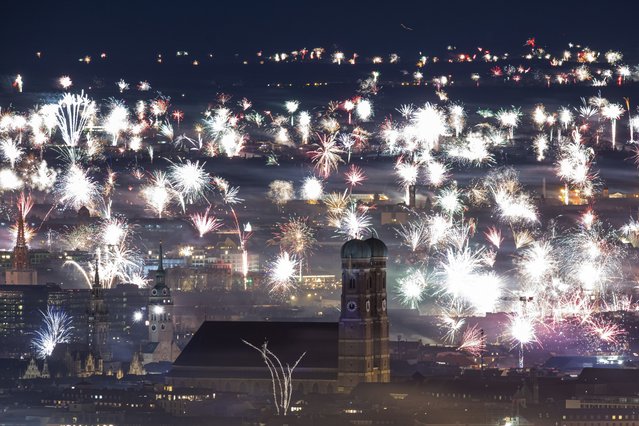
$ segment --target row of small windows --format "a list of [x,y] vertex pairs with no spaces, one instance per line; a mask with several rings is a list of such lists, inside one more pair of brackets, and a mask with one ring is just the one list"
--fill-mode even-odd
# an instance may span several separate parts
[[592,415],[581,415],[566,415],[562,416],[564,420],[639,420],[639,415],[632,414],[630,415],[603,415],[599,414],[595,415],[591,414]]

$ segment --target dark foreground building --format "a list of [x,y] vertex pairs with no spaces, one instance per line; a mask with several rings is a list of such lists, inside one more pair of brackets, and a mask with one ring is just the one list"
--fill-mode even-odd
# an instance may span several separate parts
[[177,359],[167,379],[169,384],[179,387],[196,387],[239,392],[272,393],[271,375],[260,354],[243,341],[259,347],[266,342],[269,348],[283,363],[293,365],[300,355],[305,354],[294,373],[295,390],[305,393],[314,392],[326,393],[349,392],[360,383],[385,383],[390,381],[386,279],[387,248],[381,240],[372,238],[366,240],[350,240],[341,249],[342,277],[341,315],[338,323],[305,322],[204,322]]

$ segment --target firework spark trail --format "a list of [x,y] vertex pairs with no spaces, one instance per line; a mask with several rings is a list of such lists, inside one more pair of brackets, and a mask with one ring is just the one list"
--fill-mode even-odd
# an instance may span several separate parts
[[172,188],[170,183],[165,173],[160,171],[155,171],[152,177],[150,185],[143,187],[141,193],[148,207],[152,209],[157,215],[160,219],[172,201],[174,197],[175,192]]
[[587,324],[587,329],[590,333],[594,334],[597,338],[604,342],[608,343],[613,344],[619,343],[619,338],[627,334],[627,332],[617,324],[601,319],[590,319]]
[[48,305],[46,311],[40,311],[43,318],[43,324],[41,328],[35,332],[35,336],[32,341],[32,345],[36,352],[37,358],[44,359],[50,356],[57,345],[63,343],[69,343],[72,337],[73,328],[72,323],[73,318],[60,309],[52,306]]
[[206,194],[211,187],[209,174],[204,169],[204,164],[200,165],[198,161],[193,162],[189,159],[184,162],[176,163],[171,163],[168,176],[171,183],[180,196],[180,202],[184,212],[186,209],[186,204],[192,204],[202,199],[206,199]]
[[501,230],[500,230],[495,227],[490,227],[484,234],[487,240],[497,249],[499,249],[503,241]]
[[566,205],[569,203],[569,184],[577,188],[587,197],[592,197],[594,194],[595,180],[597,177],[596,173],[591,172],[591,165],[594,158],[594,151],[581,143],[581,136],[576,130],[573,134],[573,142],[562,145],[559,157],[556,164],[557,170],[557,174],[566,184],[565,188],[564,201]]
[[339,226],[336,233],[343,235],[346,240],[353,239],[361,239],[365,233],[370,231],[372,223],[370,215],[360,209],[354,202],[344,212],[339,220]]
[[304,261],[312,251],[314,246],[317,242],[314,235],[314,231],[308,223],[308,218],[293,218],[283,224],[279,225],[279,228],[271,242],[279,245],[281,249],[287,252],[291,252],[297,256],[299,267],[299,280],[302,281],[302,272]]
[[[81,247],[90,252],[95,253],[100,274],[101,284],[106,288],[111,288],[118,283],[133,283],[139,285],[146,283],[141,277],[144,263],[141,254],[131,244],[132,235],[128,224],[125,219],[112,217],[112,218],[103,219],[99,225],[83,228],[78,231],[74,231],[64,239],[72,241],[69,245],[73,250]],[[87,287],[91,289],[93,282],[92,278],[95,274],[95,263],[91,261],[84,265],[77,261],[71,260],[66,260],[63,265],[72,267],[79,272],[84,279]]]
[[319,145],[318,149],[312,152],[312,161],[316,163],[316,168],[321,177],[325,179],[329,177],[333,170],[337,170],[339,163],[344,162],[339,155],[344,152],[337,146],[335,135],[324,135],[318,134],[317,136]]
[[4,160],[9,161],[11,169],[14,169],[16,164],[22,157],[24,153],[24,149],[20,145],[20,141],[12,139],[6,139],[0,142],[0,151]]
[[292,255],[285,251],[282,251],[267,267],[267,278],[270,289],[269,290],[271,294],[278,294],[280,295],[289,293],[296,288],[297,278],[297,272],[299,265],[299,261],[296,255]]
[[65,144],[71,147],[75,147],[79,144],[82,134],[92,116],[95,114],[95,104],[83,92],[79,95],[65,94],[62,99],[58,102],[58,109],[56,112],[57,123],[63,138]]
[[509,319],[508,332],[514,345],[519,346],[519,361],[518,365],[520,369],[524,367],[524,348],[534,343],[538,342],[535,326],[536,326],[534,317],[520,311],[520,312],[510,315]]
[[128,129],[130,125],[128,115],[129,117],[129,111],[122,102],[113,100],[111,103],[109,112],[102,124],[104,130],[112,136],[112,146],[116,146],[120,134]]
[[448,126],[446,122],[446,117],[444,112],[435,105],[427,103],[423,107],[414,110],[411,117],[411,125],[406,130],[410,136],[414,137],[421,143],[425,144],[424,148],[427,150],[436,149],[440,138],[448,133]]
[[349,168],[345,174],[345,178],[348,185],[351,189],[355,187],[362,184],[367,178],[363,170],[359,167],[351,164]]
[[424,299],[426,289],[428,288],[428,282],[429,278],[423,271],[416,269],[409,270],[407,274],[397,280],[397,297],[403,305],[411,309],[417,309],[420,302]]
[[471,355],[471,356],[478,357],[482,355],[486,348],[486,338],[482,329],[481,329],[476,325],[467,328],[462,335],[460,344],[457,350],[465,352]]
[[242,340],[245,344],[258,351],[261,355],[271,375],[274,403],[277,415],[287,415],[289,410],[292,397],[293,387],[292,375],[295,369],[306,353],[305,351],[291,367],[288,363],[285,368],[277,356],[267,348],[267,341],[260,347],[255,346],[245,340]]
[[242,227],[235,209],[234,205],[244,200],[238,197],[239,188],[230,186],[229,182],[220,177],[214,177],[213,180],[221,195],[224,202],[227,206],[233,220],[239,241],[240,249],[242,253],[242,274],[244,278],[244,285],[246,289],[249,268],[248,259],[248,251],[246,246],[248,241],[252,235],[252,228],[249,222],[243,227]]
[[77,210],[82,207],[86,207],[90,209],[94,209],[98,203],[99,195],[101,191],[100,185],[89,175],[88,171],[75,162],[69,165],[56,186],[56,192],[59,197],[59,202],[67,208],[71,208]]
[[193,225],[199,234],[200,238],[201,238],[209,232],[213,232],[218,229],[222,226],[222,222],[215,217],[209,215],[210,206],[204,213],[196,213],[190,216],[191,221]]
[[616,122],[625,112],[623,108],[620,104],[610,104],[610,103],[603,106],[600,111],[602,116],[607,119],[611,121],[611,140],[612,150],[616,149]]
[[428,245],[429,240],[427,223],[423,219],[419,219],[405,224],[401,224],[399,229],[395,232],[402,238],[402,243],[411,249],[411,251],[415,252]]
[[509,132],[509,138],[510,140],[514,139],[514,129],[518,127],[520,123],[521,116],[521,112],[518,108],[514,108],[510,110],[501,109],[497,112],[496,117],[499,122],[501,126],[507,128]]

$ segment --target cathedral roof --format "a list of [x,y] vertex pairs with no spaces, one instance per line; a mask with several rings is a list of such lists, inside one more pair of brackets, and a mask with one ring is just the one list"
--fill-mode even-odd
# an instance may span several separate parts
[[346,242],[341,249],[341,257],[344,259],[352,258],[353,259],[368,259],[372,257],[388,257],[388,252],[387,247],[384,242],[376,238],[372,237],[366,240],[353,239]]
[[350,258],[355,259],[369,259],[371,256],[371,247],[365,241],[358,239],[353,239],[348,241],[342,246],[341,251],[341,257],[344,259]]
[[182,351],[174,363],[174,367],[219,367],[238,368],[265,367],[260,353],[243,342],[244,340],[259,348],[267,341],[268,347],[282,362],[292,364],[306,351],[306,355],[300,360],[299,368],[337,369],[338,353],[338,323],[316,322],[259,322],[237,321],[205,321]]
[[388,257],[388,251],[387,247],[383,241],[376,238],[372,237],[364,241],[371,247],[371,257]]

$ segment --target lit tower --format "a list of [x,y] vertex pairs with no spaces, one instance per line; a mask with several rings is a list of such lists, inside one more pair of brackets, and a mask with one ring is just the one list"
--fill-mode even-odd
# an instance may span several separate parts
[[365,241],[356,239],[346,242],[342,247],[341,253],[342,263],[342,282],[341,313],[339,322],[338,387],[339,392],[349,392],[360,382],[390,382],[387,304],[386,291],[386,270],[387,248],[381,240],[372,238]]
[[104,297],[104,293],[102,285],[100,281],[98,260],[96,258],[95,265],[95,271],[94,282],[91,291],[89,309],[87,313],[88,321],[88,340],[89,352],[104,360],[109,360],[110,356],[108,344],[109,328],[109,312]]
[[150,344],[143,353],[145,359],[145,363],[152,362],[168,361],[173,362],[179,353],[179,349],[174,340],[173,309],[173,303],[170,290],[166,285],[165,280],[165,272],[163,266],[163,255],[162,244],[160,243],[159,251],[158,266],[155,277],[155,283],[151,291],[148,308],[148,341]]
[[5,270],[5,278],[6,284],[15,285],[15,284],[28,285],[37,285],[37,271],[31,268],[30,264],[28,248],[26,242],[24,227],[24,215],[19,203],[18,213],[17,234],[16,244],[13,251],[13,263],[12,268]]

